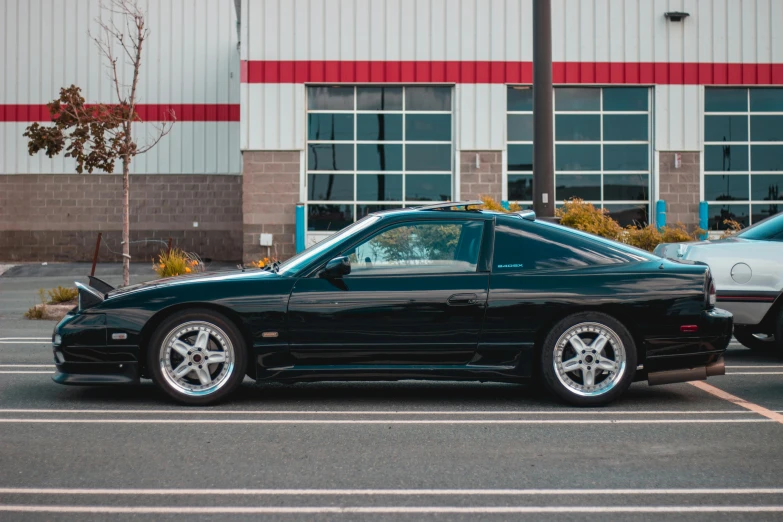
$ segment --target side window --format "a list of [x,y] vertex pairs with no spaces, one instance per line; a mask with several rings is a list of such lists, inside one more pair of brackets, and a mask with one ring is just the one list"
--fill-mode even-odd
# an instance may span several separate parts
[[481,244],[483,221],[466,221],[458,222],[439,222],[404,223],[386,229],[344,253],[350,257],[352,268],[351,275],[467,273],[476,271]]
[[541,226],[498,222],[495,231],[495,241],[492,270],[496,273],[559,269],[569,269],[599,265],[616,264],[630,261],[626,256],[583,238],[552,228],[545,229]]

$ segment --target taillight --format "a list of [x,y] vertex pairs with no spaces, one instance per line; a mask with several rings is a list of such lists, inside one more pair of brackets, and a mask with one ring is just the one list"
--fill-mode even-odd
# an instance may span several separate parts
[[708,301],[709,308],[715,307],[717,301],[716,294],[716,288],[713,280],[710,276],[709,282]]

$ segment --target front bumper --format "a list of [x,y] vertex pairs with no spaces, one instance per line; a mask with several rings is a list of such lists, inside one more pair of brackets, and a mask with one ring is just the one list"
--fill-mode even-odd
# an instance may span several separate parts
[[138,363],[134,362],[118,363],[71,363],[56,364],[56,372],[52,377],[54,382],[66,385],[134,385],[140,382]]
[[68,314],[57,324],[52,335],[53,351],[56,373],[52,376],[55,382],[67,385],[110,385],[137,384],[140,378],[139,350],[137,346],[108,345],[107,340],[105,316],[101,314]]

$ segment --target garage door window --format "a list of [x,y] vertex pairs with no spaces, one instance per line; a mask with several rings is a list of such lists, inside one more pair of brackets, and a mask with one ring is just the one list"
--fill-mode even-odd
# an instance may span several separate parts
[[312,86],[307,88],[307,228],[312,231],[335,231],[374,211],[413,205],[428,201],[446,201],[452,199],[452,88],[443,86]]
[[[647,222],[649,214],[650,158],[650,141],[649,89],[642,87],[602,88],[597,87],[560,87],[555,89],[555,195],[558,205],[573,197],[577,197],[609,210],[612,216],[623,224]],[[528,86],[510,86],[507,91],[507,183],[508,199],[526,206],[532,205],[533,151],[533,134],[532,89]]]
[[783,88],[707,88],[705,92],[704,151],[704,175],[703,180],[704,200],[708,202],[710,229],[727,229],[727,220],[735,220],[746,226],[783,210],[783,108]]

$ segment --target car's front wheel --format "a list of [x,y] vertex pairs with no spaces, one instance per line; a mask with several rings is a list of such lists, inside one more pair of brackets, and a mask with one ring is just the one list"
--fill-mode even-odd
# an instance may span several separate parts
[[148,352],[148,363],[154,382],[169,396],[182,403],[194,405],[213,404],[237,389],[245,374],[246,360],[246,346],[241,334],[235,325],[221,314],[208,310],[194,310],[175,313],[160,324],[152,337]]
[[632,383],[636,368],[636,346],[628,330],[618,321],[612,317],[601,313],[587,312],[572,315],[562,320],[554,326],[545,339],[542,347],[541,370],[544,382],[553,393],[571,404],[585,406],[607,404],[622,395]]

